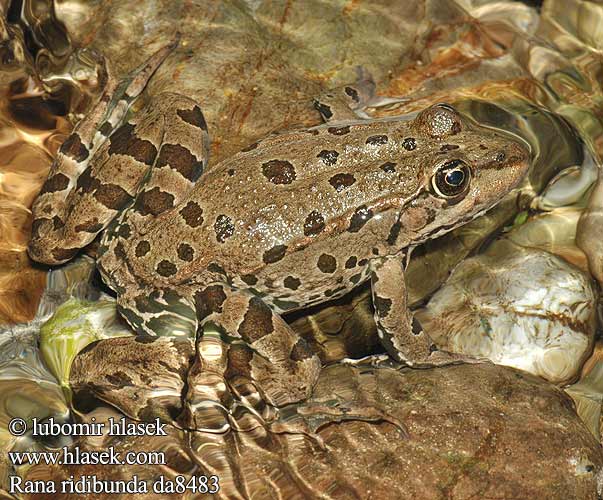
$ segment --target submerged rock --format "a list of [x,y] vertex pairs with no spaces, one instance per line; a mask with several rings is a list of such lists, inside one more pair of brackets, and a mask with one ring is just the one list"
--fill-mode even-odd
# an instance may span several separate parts
[[[489,364],[452,366],[438,369],[413,370],[391,363],[385,366],[335,364],[323,369],[311,400],[280,409],[277,421],[263,423],[258,417],[255,427],[237,430],[232,426],[220,431],[182,430],[168,424],[168,436],[160,438],[128,437],[111,441],[121,450],[149,449],[150,444],[170,453],[169,465],[161,469],[167,474],[216,474],[220,479],[220,498],[313,498],[325,493],[331,498],[463,499],[470,498],[541,498],[565,500],[569,498],[596,498],[599,479],[603,474],[603,450],[576,414],[571,399],[562,391],[539,378],[514,369]],[[141,480],[152,481],[158,473],[150,467],[131,466],[117,468],[97,468],[98,477],[128,479],[137,473]],[[118,351],[101,348],[102,344],[131,343],[134,339],[109,339],[92,346],[90,350],[101,349],[109,366]],[[55,480],[70,474],[83,474],[83,467],[30,472],[50,474]],[[167,359],[171,348],[164,338],[154,343],[154,358]],[[131,391],[132,403],[139,397]],[[122,387],[114,380],[118,392]],[[122,399],[129,396],[122,390]],[[157,498],[150,495],[139,498]]]
[[520,368],[556,383],[568,382],[577,377],[582,364],[591,351],[596,325],[596,293],[589,276],[563,260],[549,253],[533,249],[527,249],[502,241],[491,247],[487,253],[465,260],[455,269],[446,283],[416,315],[423,327],[440,347],[447,350],[488,358],[496,363]]

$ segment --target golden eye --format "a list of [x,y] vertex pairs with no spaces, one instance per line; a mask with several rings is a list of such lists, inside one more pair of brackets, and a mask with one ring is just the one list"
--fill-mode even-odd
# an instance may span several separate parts
[[443,164],[432,177],[431,181],[432,187],[436,195],[446,199],[450,198],[454,198],[464,193],[467,189],[470,183],[471,177],[471,169],[461,160],[452,160]]

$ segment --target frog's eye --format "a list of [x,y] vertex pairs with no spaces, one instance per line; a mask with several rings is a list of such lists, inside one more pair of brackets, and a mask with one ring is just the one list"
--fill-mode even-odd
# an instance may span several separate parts
[[462,160],[452,160],[443,164],[432,177],[431,181],[432,187],[436,195],[447,199],[456,197],[464,193],[467,189],[470,183],[471,177],[471,170]]

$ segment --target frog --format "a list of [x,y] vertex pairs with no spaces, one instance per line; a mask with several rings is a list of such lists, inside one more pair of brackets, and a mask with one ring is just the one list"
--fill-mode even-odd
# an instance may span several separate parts
[[467,357],[439,350],[415,320],[408,306],[404,271],[413,248],[457,228],[491,208],[520,183],[530,166],[530,149],[522,140],[508,132],[479,124],[446,103],[436,103],[412,115],[372,119],[366,110],[392,101],[376,97],[373,79],[360,74],[356,82],[325,91],[313,101],[323,124],[270,134],[209,167],[210,136],[200,103],[179,93],[160,93],[135,114],[129,111],[158,67],[177,45],[175,41],[161,49],[124,79],[118,82],[104,65],[104,88],[96,104],[62,145],[32,209],[33,220],[28,252],[32,259],[50,265],[64,264],[100,235],[97,266],[105,284],[116,293],[118,311],[140,337],[175,336],[201,338],[208,327],[217,328],[232,345],[227,369],[257,382],[266,400],[277,408],[308,398],[321,368],[320,359],[283,318],[284,314],[333,300],[370,281],[377,333],[385,349],[394,360],[416,368],[439,366],[465,361]]

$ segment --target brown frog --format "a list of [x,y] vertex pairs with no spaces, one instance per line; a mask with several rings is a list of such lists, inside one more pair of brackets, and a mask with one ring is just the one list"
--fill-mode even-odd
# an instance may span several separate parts
[[413,247],[454,229],[492,207],[521,180],[529,166],[529,150],[517,137],[477,124],[446,104],[436,104],[415,115],[392,119],[362,119],[358,116],[367,105],[375,104],[370,79],[323,94],[314,103],[327,124],[266,137],[206,171],[209,143],[207,127],[199,104],[180,94],[161,94],[133,118],[125,121],[127,109],[173,46],[162,49],[120,86],[110,76],[99,102],[65,142],[33,209],[34,220],[29,252],[33,259],[55,265],[71,258],[105,228],[97,262],[105,283],[116,291],[119,311],[139,334],[199,336],[210,322],[234,342],[244,342],[254,354],[237,358],[230,364],[258,381],[270,401],[278,406],[305,398],[318,374],[321,363],[279,314],[337,298],[370,279],[379,337],[393,358],[415,367],[447,364],[463,358],[437,350],[429,337],[414,323],[406,303],[405,262]]

